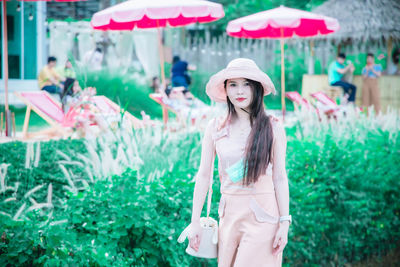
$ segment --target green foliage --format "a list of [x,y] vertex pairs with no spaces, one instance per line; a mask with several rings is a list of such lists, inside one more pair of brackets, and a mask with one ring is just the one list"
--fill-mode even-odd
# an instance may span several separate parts
[[287,150],[291,198],[291,212],[295,218],[293,226],[286,256],[288,261],[295,265],[312,264],[341,266],[345,264],[359,261],[370,255],[381,255],[393,248],[400,239],[400,202],[396,199],[400,198],[400,182],[398,178],[400,174],[400,170],[393,168],[394,162],[399,160],[400,140],[398,133],[392,140],[387,132],[370,130],[366,129],[365,138],[358,138],[356,134],[335,139],[334,127],[319,137],[291,140]]
[[[114,265],[123,266],[196,266],[196,260],[185,254],[184,249],[177,249],[177,238],[190,219],[191,203],[187,200],[193,191],[193,182],[188,182],[188,171],[193,173],[194,167],[188,167],[185,163],[169,171],[163,170],[162,178],[158,172],[154,172],[154,167],[165,168],[170,164],[168,160],[162,165],[160,154],[165,148],[169,150],[181,143],[182,149],[189,147],[199,147],[199,134],[187,134],[183,139],[161,135],[163,131],[156,131],[151,139],[147,132],[137,133],[137,139],[142,145],[139,153],[147,163],[140,170],[142,178],[138,178],[137,171],[129,170],[121,175],[102,180],[98,180],[87,189],[74,194],[64,190],[60,187],[55,188],[64,194],[56,194],[58,204],[52,215],[51,222],[42,227],[38,227],[38,222],[44,219],[39,213],[25,221],[15,221],[9,217],[1,214],[5,219],[0,228],[4,238],[0,244],[0,264],[27,265],[79,265],[102,266]],[[16,211],[2,201],[1,210]],[[159,165],[153,164],[150,160],[156,158],[160,159]],[[74,153],[66,147],[63,150],[73,157]],[[171,155],[170,161],[178,161],[177,155]],[[36,200],[41,200],[42,196],[35,194]],[[213,214],[216,218],[216,202]],[[199,149],[195,149],[194,155],[198,154]],[[156,149],[148,150],[155,145]],[[87,157],[88,152],[82,151]],[[147,159],[146,154],[152,159]],[[44,166],[38,165],[39,169]],[[78,148],[78,144],[73,144]]]
[[[18,142],[11,142],[0,145],[0,162],[6,164],[10,164],[7,169],[7,185],[12,187],[15,183],[19,183],[18,190],[18,195],[22,195],[22,196],[35,186],[43,184],[51,183],[53,184],[54,192],[56,198],[63,198],[64,196],[62,186],[68,184],[64,174],[57,163],[58,161],[64,159],[57,151],[61,150],[68,153],[72,151],[83,154],[87,151],[86,150],[83,140],[60,140],[58,141],[53,141],[37,143],[35,145],[36,149],[40,145],[40,160],[37,167],[32,168],[32,167],[25,168],[28,143]],[[86,171],[79,166],[75,165],[72,165],[67,167],[76,174],[77,177],[87,177]],[[48,192],[41,193],[39,192],[38,198],[44,198]],[[2,198],[8,195],[2,194]]]
[[[80,154],[92,160],[96,158],[84,142],[69,140],[41,143],[41,159],[37,167],[26,169],[24,156],[28,145],[21,143],[8,143],[0,146],[0,162],[9,163],[6,184],[11,187],[17,182],[21,183],[20,188],[30,189],[38,185],[52,183],[54,188],[53,208],[35,210],[25,214],[26,220],[18,221],[11,219],[24,200],[25,191],[18,191],[15,201],[4,201],[13,196],[8,192],[0,194],[0,236],[0,265],[28,265],[151,266],[200,266],[201,260],[185,255],[184,246],[175,242],[190,220],[194,178],[199,166],[201,150],[201,132],[166,133],[157,128],[147,131],[136,132],[134,136],[117,138],[108,143],[99,140],[98,154],[100,162],[110,161],[105,155],[104,148],[109,146],[113,160],[120,146],[129,149],[128,143],[140,144],[132,156],[139,156],[144,163],[141,167],[129,169],[120,175],[114,175],[105,179],[96,177],[87,189],[73,193],[65,189],[64,185],[68,184],[65,178],[56,163],[66,158],[55,151],[60,150],[75,160]],[[400,242],[400,170],[395,167],[400,160],[399,116],[387,116],[381,119],[349,116],[336,122],[302,120],[293,128],[288,129],[287,164],[290,192],[290,212],[294,218],[289,233],[289,242],[284,252],[284,264],[296,266],[338,266],[358,262],[366,256],[384,255]],[[88,172],[77,165],[69,164],[68,169],[73,176],[80,175],[87,179]],[[214,187],[214,200],[211,217],[217,218],[217,204],[219,183],[217,178]],[[39,203],[46,199],[47,190],[39,190],[32,195]],[[208,265],[217,266],[213,259]]]

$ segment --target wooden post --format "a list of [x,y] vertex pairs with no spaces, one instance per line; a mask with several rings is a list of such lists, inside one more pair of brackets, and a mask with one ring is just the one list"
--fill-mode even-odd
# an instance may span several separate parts
[[13,128],[12,130],[14,138],[16,137],[16,129],[15,116],[15,112],[12,112],[12,124]]
[[166,126],[169,118],[168,111],[166,107],[162,105],[162,111],[164,126]]
[[310,40],[310,52],[312,57],[314,57],[315,53],[314,46],[314,40]]
[[387,61],[386,68],[387,70],[390,65],[391,61],[392,50],[393,48],[393,41],[391,35],[387,41]]
[[284,119],[286,109],[285,102],[285,68],[284,63],[285,65],[284,54],[284,49],[283,28],[281,28],[281,38],[280,42],[281,46],[281,97],[282,111],[283,121]]
[[7,27],[7,11],[6,2],[8,1],[2,1],[3,5],[3,36],[3,49],[4,75],[5,97],[5,133],[6,137],[11,135],[10,122],[11,115],[9,110],[8,97],[8,48]]
[[27,134],[29,123],[30,118],[31,106],[29,105],[27,105],[26,115],[25,116],[23,128],[22,134],[22,138],[25,139],[27,138]]
[[157,19],[157,28],[159,43],[159,53],[161,69],[161,75],[162,87],[164,91],[166,87],[165,71],[164,66],[164,53],[163,49],[162,36],[161,31],[159,26],[159,22]]
[[185,46],[186,42],[186,31],[185,27],[180,27],[180,44],[181,46]]
[[315,53],[314,44],[314,40],[310,40],[309,44],[310,50],[310,56],[308,64],[309,64],[308,69],[308,74],[314,74],[315,72],[314,59]]
[[0,117],[0,136],[2,136],[3,128],[3,112],[1,112],[0,115],[1,119]]

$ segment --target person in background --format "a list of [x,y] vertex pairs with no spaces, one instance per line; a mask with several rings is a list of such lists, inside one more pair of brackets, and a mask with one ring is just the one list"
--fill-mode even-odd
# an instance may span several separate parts
[[71,105],[72,105],[78,102],[82,89],[79,84],[79,82],[75,79],[71,78],[67,78],[64,84],[64,91],[61,98],[62,106],[64,113],[67,113]]
[[101,70],[102,66],[102,62],[104,57],[102,50],[100,47],[98,47],[94,49],[96,50],[91,50],[85,53],[83,62],[90,68],[94,70]]
[[343,75],[347,73],[353,73],[355,69],[353,64],[349,63],[346,67],[344,64],[346,57],[344,53],[340,53],[337,58],[337,60],[333,62],[329,65],[328,74],[328,78],[330,86],[339,86],[343,88],[345,94],[344,96],[346,101],[355,105],[356,87],[355,85],[343,80]]
[[64,79],[71,78],[76,78],[76,74],[73,68],[71,61],[68,59],[67,59],[63,68],[59,69],[60,77],[61,75]]
[[184,123],[186,118],[191,115],[191,118],[200,117],[208,111],[208,107],[204,103],[197,99],[193,98],[191,99],[187,97],[189,95],[183,93],[185,89],[183,86],[177,87],[171,87],[168,82],[165,88],[163,88],[158,77],[154,76],[152,79],[151,87],[155,93],[159,93],[161,95],[162,101],[165,105],[167,105],[173,109],[177,112],[178,120]]
[[378,84],[378,79],[381,75],[382,71],[382,66],[379,64],[375,64],[374,53],[368,53],[367,58],[367,62],[366,66],[362,70],[363,81],[362,90],[362,104],[363,108],[368,110],[369,106],[373,105],[377,115],[380,111],[380,92]]
[[191,83],[191,78],[189,74],[188,75],[188,70],[196,70],[196,67],[188,64],[186,61],[181,60],[179,56],[174,56],[173,59],[173,65],[171,70],[172,74],[172,86],[175,87],[179,87],[183,86],[184,88],[183,92],[186,97],[191,98],[193,97],[189,91],[188,88]]
[[387,74],[392,75],[399,75],[400,73],[400,48],[398,48],[394,50],[392,54],[392,63],[391,61],[387,69]]
[[60,95],[60,99],[63,92],[63,87],[62,83],[65,79],[60,76],[55,69],[57,60],[55,57],[51,56],[48,59],[48,64],[43,67],[38,76],[38,78],[39,88],[53,94],[55,93]]
[[154,76],[151,81],[150,89],[151,87],[152,89],[154,91],[152,92],[161,94],[163,97],[164,98],[168,98],[173,89],[168,79],[166,81],[167,84],[166,84],[164,89],[163,87],[158,76]]

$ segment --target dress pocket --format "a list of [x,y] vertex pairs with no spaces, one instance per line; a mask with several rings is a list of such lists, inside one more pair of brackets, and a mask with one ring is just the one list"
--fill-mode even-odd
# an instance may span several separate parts
[[224,216],[225,212],[225,205],[226,205],[224,196],[221,196],[219,204],[218,211],[219,218],[222,218]]
[[250,208],[253,212],[257,221],[260,222],[265,223],[265,222],[273,224],[277,224],[279,221],[279,217],[277,217],[271,214],[264,209],[257,201],[254,197],[252,197],[249,204]]

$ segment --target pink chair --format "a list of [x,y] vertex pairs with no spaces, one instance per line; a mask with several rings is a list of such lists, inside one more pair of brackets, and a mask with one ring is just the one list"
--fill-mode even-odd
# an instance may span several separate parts
[[290,91],[285,93],[286,97],[287,97],[292,101],[295,103],[295,108],[302,107],[304,107],[308,109],[309,110],[314,110],[315,108],[304,98],[296,91]]
[[[27,106],[22,135],[24,139],[28,138],[28,131],[31,109],[52,126],[51,129],[47,129],[30,135],[30,136],[37,135],[50,135],[56,133],[67,135],[70,133],[69,128],[74,123],[70,120],[74,118],[72,109],[66,114],[64,114],[61,104],[57,101],[53,99],[49,93],[45,91],[33,91],[31,92],[15,92],[15,95],[23,101]],[[109,113],[113,114],[118,113],[121,111],[120,107],[115,103],[106,97],[104,96],[94,96],[92,99],[93,103],[101,112],[106,114]],[[142,128],[144,125],[142,121],[138,119],[128,112],[124,111],[124,115],[131,121],[134,128]]]
[[177,116],[179,116],[179,113],[171,107],[165,103],[163,101],[162,95],[158,93],[152,93],[148,95],[150,96],[149,97],[157,103],[162,107],[162,111],[163,121],[164,125],[166,125],[169,119],[168,111],[170,111],[176,115]]
[[[179,111],[174,109],[174,108],[163,101],[163,96],[159,93],[152,93],[148,96],[162,107],[163,121],[164,125],[168,125],[167,124],[169,118],[168,111],[172,112],[173,113],[177,116],[178,120],[183,120],[181,121],[185,122],[184,115],[182,115]],[[192,118],[191,117],[190,122],[193,126],[196,123],[196,118]],[[206,114],[203,114],[201,117],[197,118],[197,120],[201,119],[202,120],[207,118]],[[195,98],[193,98],[197,101],[201,101]]]
[[323,92],[319,91],[310,95],[317,100],[317,108],[327,115],[337,115],[337,114],[341,109],[337,104],[337,103],[330,98]]
[[[27,106],[23,128],[22,135],[24,139],[28,138],[28,131],[31,109],[53,127],[50,128],[55,132],[58,131],[64,134],[68,133],[62,125],[64,118],[64,113],[60,103],[52,98],[50,94],[45,91],[33,91],[31,92],[14,92],[16,96],[22,100]],[[48,134],[50,130],[46,130],[35,133],[35,135]],[[29,135],[33,136],[32,134]]]
[[341,109],[338,105],[323,92],[318,92],[310,95],[317,100],[314,107],[313,105],[312,105],[296,91],[291,91],[293,92],[288,92],[287,91],[286,96],[295,103],[295,105],[307,108],[308,110],[312,110],[316,112],[320,120],[321,120],[321,114],[326,114],[329,119],[332,115],[335,119],[338,114],[338,112],[342,110]]
[[102,112],[100,113],[108,114],[123,113],[132,124],[135,129],[137,129],[145,127],[145,125],[142,120],[140,120],[125,110],[123,111],[121,110],[120,106],[105,96],[100,95],[98,96],[93,96],[91,99],[96,106]]

